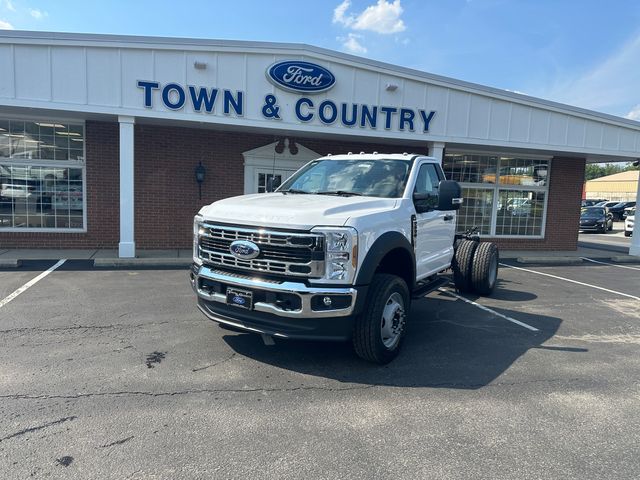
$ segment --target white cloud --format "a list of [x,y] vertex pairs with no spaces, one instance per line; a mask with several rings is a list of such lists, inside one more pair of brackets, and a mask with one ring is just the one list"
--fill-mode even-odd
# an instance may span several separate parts
[[348,16],[345,15],[351,4],[350,0],[345,0],[334,9],[333,19],[333,23],[340,23],[346,26],[350,26],[353,23],[354,19],[352,15]]
[[348,14],[347,11],[351,5],[350,0],[345,0],[334,9],[333,23],[339,23],[354,30],[367,31],[371,31],[382,34],[387,34],[398,33],[406,30],[406,26],[401,18],[403,11],[400,0],[394,0],[390,2],[386,0],[378,0],[376,4],[366,7],[365,10],[358,14]]
[[15,12],[16,10],[11,1],[9,0],[5,0],[3,3],[6,9],[12,12]]
[[48,13],[42,11],[38,9],[29,9],[29,12],[32,17],[38,20],[40,20],[48,16]]
[[5,30],[12,30],[15,28],[10,23],[2,20],[0,20],[0,30],[4,29]]
[[367,53],[367,48],[363,46],[360,42],[363,38],[362,35],[355,34],[350,32],[347,37],[338,37],[338,40],[343,42],[343,47],[348,51],[355,54],[362,54]]
[[549,90],[535,93],[539,96],[585,108],[598,110],[617,115],[640,115],[639,107],[640,95],[638,88],[640,84],[640,68],[637,61],[640,56],[640,35],[637,35],[603,61],[581,75],[561,79]]
[[632,109],[625,117],[632,120],[640,121],[640,104],[639,104],[632,108]]

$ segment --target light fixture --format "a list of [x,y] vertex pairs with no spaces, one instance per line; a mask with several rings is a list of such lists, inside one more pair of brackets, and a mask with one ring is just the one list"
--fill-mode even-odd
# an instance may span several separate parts
[[57,135],[68,136],[81,136],[81,134],[76,132],[56,132]]
[[207,67],[207,63],[205,62],[198,61],[194,61],[194,68],[200,70],[205,70]]
[[201,161],[200,161],[198,166],[195,169],[195,177],[197,184],[198,182],[199,190],[199,198],[202,199],[202,190],[201,188],[205,178],[206,170]]
[[60,128],[65,128],[65,126],[60,124],[46,123],[40,123],[36,122],[37,125],[41,127],[45,127]]
[[385,87],[385,90],[391,92],[393,92],[397,90],[399,85],[391,83],[387,83]]

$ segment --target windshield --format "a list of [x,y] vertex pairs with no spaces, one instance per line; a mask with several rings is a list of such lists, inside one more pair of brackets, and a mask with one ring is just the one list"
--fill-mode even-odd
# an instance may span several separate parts
[[356,160],[332,160],[324,159],[311,162],[287,180],[277,191],[284,193],[329,194],[342,195],[358,195],[388,198],[397,198],[403,195],[411,165],[411,160]]
[[596,207],[587,207],[581,209],[581,215],[584,216],[604,216],[605,212],[604,208]]

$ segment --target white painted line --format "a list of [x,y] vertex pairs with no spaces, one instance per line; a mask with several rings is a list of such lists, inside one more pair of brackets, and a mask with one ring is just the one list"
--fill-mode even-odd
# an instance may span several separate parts
[[599,264],[611,266],[639,271],[640,271],[640,268],[627,266],[604,262],[591,259],[584,257],[579,257],[586,261]]
[[510,268],[553,278],[567,282],[573,283],[604,291],[615,294],[634,299],[640,301],[640,297],[609,289],[595,285],[585,283],[563,277],[558,276],[533,270],[527,269],[521,267],[517,267],[506,264],[500,263],[500,266]]
[[438,290],[446,294],[454,297],[487,312],[504,319],[512,323],[516,324],[525,328],[532,331],[540,331],[538,329],[518,320],[512,318],[495,311],[483,305],[477,303],[455,293],[445,289],[439,288]]
[[35,284],[47,276],[66,262],[66,259],[61,259],[57,263],[22,286],[16,290],[4,299],[0,301],[0,308],[4,306]]

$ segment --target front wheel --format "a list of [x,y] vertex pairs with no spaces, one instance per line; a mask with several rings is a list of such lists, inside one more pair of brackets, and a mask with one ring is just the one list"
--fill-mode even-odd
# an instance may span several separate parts
[[358,356],[368,361],[380,364],[387,364],[397,356],[404,337],[406,321],[410,306],[410,297],[408,288],[403,279],[394,275],[384,274],[376,274],[370,286],[364,311],[357,317],[354,329],[353,340],[354,349]]

